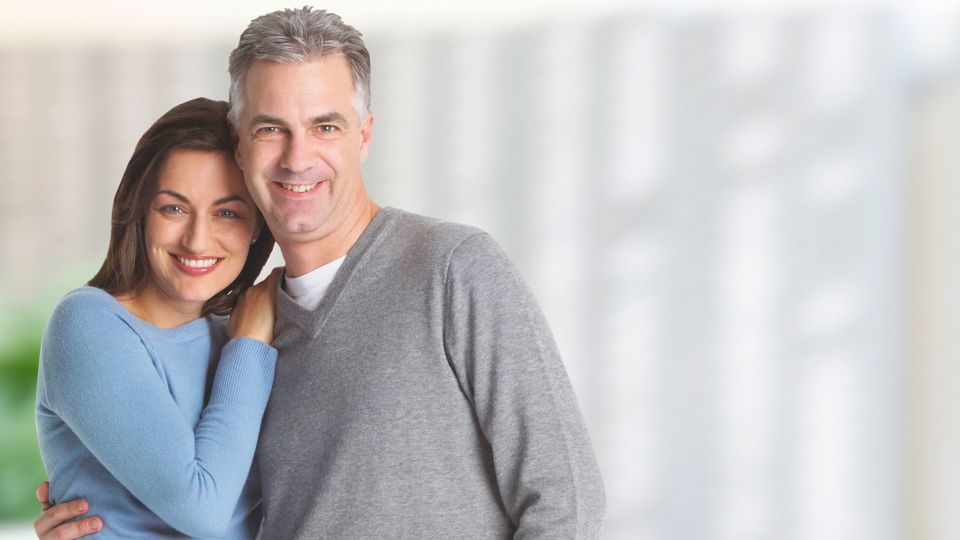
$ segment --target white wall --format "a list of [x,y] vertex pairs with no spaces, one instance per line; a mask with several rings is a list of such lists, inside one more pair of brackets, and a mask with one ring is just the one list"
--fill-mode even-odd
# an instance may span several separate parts
[[[956,409],[948,379],[959,348],[950,331],[956,260],[956,162],[946,157],[958,127],[956,87],[943,82],[953,68],[956,49],[914,46],[924,26],[884,9],[809,9],[776,13],[755,9],[628,9],[612,4],[595,12],[573,2],[552,10],[518,4],[512,19],[504,3],[459,17],[441,3],[414,3],[407,14],[385,5],[376,14],[344,5],[343,16],[365,32],[373,55],[375,135],[365,176],[377,202],[484,226],[514,258],[540,299],[557,337],[596,445],[609,492],[607,538],[722,539],[952,538],[958,523],[949,511],[956,489],[938,478],[956,473]],[[49,303],[88,277],[104,254],[112,192],[137,137],[165,109],[194,96],[226,97],[226,56],[246,20],[269,9],[251,1],[217,19],[203,8],[176,32],[119,2],[95,4],[74,36],[25,31],[0,46],[0,225],[8,234],[0,254],[0,302],[10,306],[40,298]],[[98,16],[106,15],[147,27],[133,40]],[[919,162],[938,168],[938,179],[920,185]],[[957,25],[942,25],[919,42],[936,44]],[[156,12],[160,21],[187,11],[179,4]],[[24,27],[39,23],[19,5],[17,16]],[[937,99],[919,88],[944,87]],[[927,345],[937,351],[919,362]]]

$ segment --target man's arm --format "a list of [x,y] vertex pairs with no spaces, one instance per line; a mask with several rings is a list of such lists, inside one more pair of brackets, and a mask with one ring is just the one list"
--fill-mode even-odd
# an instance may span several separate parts
[[86,500],[80,499],[59,504],[54,506],[49,503],[49,482],[43,482],[38,487],[35,493],[42,509],[41,515],[34,523],[34,528],[38,538],[42,540],[73,540],[88,534],[92,534],[102,529],[102,522],[99,517],[93,517],[67,522],[73,518],[84,514],[89,510]]
[[493,451],[496,482],[508,514],[517,527],[517,538],[594,538],[600,535],[605,508],[605,494],[593,449],[575,397],[547,323],[534,298],[503,251],[487,234],[473,235],[453,251],[447,275],[444,341],[449,358],[467,397],[471,400],[481,427]]

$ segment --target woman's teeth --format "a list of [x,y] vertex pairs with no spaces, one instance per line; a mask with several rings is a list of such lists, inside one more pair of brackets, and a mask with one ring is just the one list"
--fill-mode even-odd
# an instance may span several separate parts
[[218,258],[200,259],[188,259],[177,256],[176,259],[182,264],[189,267],[196,268],[207,268],[212,266],[220,260]]
[[319,184],[319,182],[315,183],[309,184],[291,184],[279,183],[282,188],[293,192],[302,193],[311,190]]

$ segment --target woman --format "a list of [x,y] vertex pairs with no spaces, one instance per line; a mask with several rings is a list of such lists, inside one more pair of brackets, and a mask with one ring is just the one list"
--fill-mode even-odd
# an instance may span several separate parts
[[[43,336],[37,391],[37,421],[40,450],[50,482],[50,501],[54,503],[82,498],[106,520],[92,520],[101,537],[255,537],[259,524],[259,486],[249,473],[261,421],[275,371],[276,350],[271,346],[278,272],[248,290],[268,258],[274,242],[249,195],[234,160],[226,103],[200,98],[178,105],[160,118],[141,138],[125,171],[115,197],[108,254],[99,272],[85,286],[66,295],[53,313]],[[228,325],[221,316],[232,312]]]

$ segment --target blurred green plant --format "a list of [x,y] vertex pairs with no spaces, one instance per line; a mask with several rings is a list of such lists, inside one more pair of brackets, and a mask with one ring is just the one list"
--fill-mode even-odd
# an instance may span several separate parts
[[25,316],[16,321],[10,321],[2,331],[8,335],[0,347],[0,432],[3,442],[0,448],[0,521],[17,521],[32,520],[39,514],[39,507],[34,497],[34,489],[38,483],[46,478],[38,450],[34,413],[37,372],[41,336],[44,323],[36,316]]

